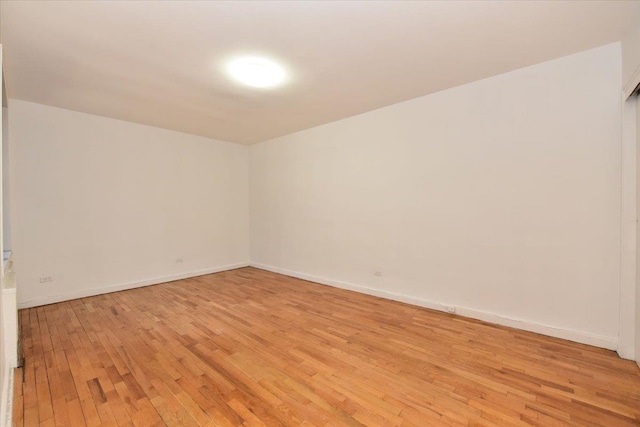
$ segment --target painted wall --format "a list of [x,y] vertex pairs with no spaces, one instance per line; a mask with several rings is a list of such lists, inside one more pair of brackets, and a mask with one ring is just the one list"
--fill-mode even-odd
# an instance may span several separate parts
[[[0,267],[0,318],[2,323],[0,327],[0,426],[11,426],[11,404],[13,396],[13,370],[17,365],[17,310],[15,282],[12,272],[8,270],[7,266],[3,264]],[[0,165],[2,165],[0,173],[0,188],[4,188],[4,182],[5,176],[4,171],[7,138],[6,131],[8,122],[5,107],[0,118]],[[2,48],[0,44],[0,98],[4,107],[4,77],[2,71]],[[2,223],[4,208],[4,190],[0,196],[0,223]],[[3,232],[0,228],[0,250],[3,245]]]
[[[9,344],[6,339],[5,326],[5,317],[7,314],[4,307],[6,301],[5,298],[4,286],[0,286],[0,319],[2,319],[2,325],[0,325],[0,426],[6,426],[7,404],[9,396],[13,394],[9,389],[9,378],[10,372],[8,360],[9,359],[6,348]],[[5,117],[4,113],[0,118],[0,132],[4,134],[3,130],[4,128],[3,124]],[[0,96],[2,91],[1,82],[2,71],[0,69]],[[2,49],[0,45],[0,65],[2,60]],[[2,144],[2,136],[0,136],[0,147]],[[1,196],[0,194],[0,205],[2,205]],[[0,277],[0,283],[4,284]]]
[[[636,133],[636,127],[640,128],[640,121],[635,119],[640,112],[636,107],[638,98],[627,99],[640,82],[640,15],[639,13],[624,35],[621,42],[622,56],[623,129],[622,166],[622,215],[623,219],[622,230],[622,246],[623,250],[621,269],[622,274],[620,303],[621,313],[621,324],[619,353],[622,357],[633,358],[640,364],[640,275],[638,271],[640,264],[640,236],[637,229],[637,222],[640,200],[637,196],[640,189],[640,176],[637,169],[637,161],[640,133]],[[635,252],[633,258],[628,257],[631,248]],[[634,245],[630,244],[632,238]]]
[[619,341],[617,351],[620,356],[627,359],[635,359],[636,355],[635,339],[636,335],[636,296],[637,260],[640,253],[637,249],[639,243],[637,221],[637,205],[640,200],[637,196],[638,189],[637,158],[638,153],[636,131],[636,97],[631,97],[622,104],[621,170],[621,262],[620,301],[620,322]]
[[635,21],[628,29],[624,35],[622,41],[622,76],[623,90],[627,97],[640,81],[640,13],[635,19]]
[[[2,202],[3,236],[3,250],[11,250],[10,208],[10,187],[9,164],[9,151],[8,126],[3,126],[2,131],[2,186],[3,198]],[[8,108],[2,108],[2,117],[3,123],[8,123]]]
[[619,330],[620,254],[621,46],[617,43],[511,72],[251,146],[250,161],[251,262],[256,265],[310,279],[434,307],[451,306],[463,314],[615,349]]
[[10,99],[9,104],[9,138],[12,142],[10,154],[12,235],[19,307],[30,306],[206,272],[248,263],[248,147],[116,120]]
[[[635,297],[636,301],[635,308],[635,359],[640,367],[640,274],[636,271],[636,288]],[[637,141],[636,148],[636,156],[640,155],[640,96],[635,96],[636,104],[636,137]],[[637,246],[637,258],[636,269],[640,268],[640,233],[639,233],[636,240]],[[636,196],[640,191],[640,170],[636,169]],[[638,206],[636,212],[636,217],[640,212],[640,206]],[[636,203],[640,204],[640,197],[636,197]],[[640,162],[636,161],[636,166],[640,164]],[[636,232],[640,231],[636,227]]]

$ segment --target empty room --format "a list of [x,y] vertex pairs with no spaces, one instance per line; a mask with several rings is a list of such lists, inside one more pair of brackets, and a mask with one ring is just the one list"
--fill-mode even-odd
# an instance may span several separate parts
[[0,427],[65,426],[367,426],[438,427],[571,426],[640,427],[640,1],[90,1],[1,1],[0,6],[1,149],[0,160]]

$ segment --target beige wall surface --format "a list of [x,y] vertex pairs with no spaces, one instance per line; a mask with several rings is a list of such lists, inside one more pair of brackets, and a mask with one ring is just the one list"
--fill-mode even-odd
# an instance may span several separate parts
[[511,72],[251,146],[250,159],[251,261],[256,264],[322,281],[432,305],[440,304],[493,319],[512,319],[545,332],[616,349],[619,327],[620,252],[621,48],[617,43]]
[[13,143],[10,154],[12,202],[11,206],[14,253],[18,286],[18,301],[21,306],[36,305],[106,291],[179,275],[248,263],[248,147],[161,129],[10,99],[9,104],[9,137]]

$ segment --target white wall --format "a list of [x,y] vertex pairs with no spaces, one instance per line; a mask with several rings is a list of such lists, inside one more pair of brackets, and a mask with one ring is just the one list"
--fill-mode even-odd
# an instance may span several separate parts
[[622,46],[622,76],[623,90],[626,96],[629,96],[631,92],[640,82],[640,14],[636,16],[635,21],[628,29],[624,35],[621,42]]
[[636,157],[638,153],[637,149],[636,128],[636,100],[634,96],[622,102],[621,172],[621,272],[620,295],[620,322],[619,341],[617,350],[620,356],[627,359],[634,359],[636,355],[635,343],[636,327],[636,295],[637,259],[640,254],[637,250],[638,243],[637,210],[637,204],[640,200],[637,196],[638,187],[637,182],[638,177]]
[[[9,395],[13,396],[9,389],[9,380],[8,376],[11,372],[9,368],[7,349],[8,343],[5,331],[5,316],[6,314],[4,306],[6,301],[5,299],[4,286],[0,286],[0,319],[2,319],[2,324],[0,327],[0,426],[6,426],[5,420],[7,413],[7,402],[9,402]],[[4,113],[0,116],[0,146],[2,145],[2,141],[4,134],[4,128],[3,123],[6,117]],[[0,100],[2,89],[2,71],[0,68]],[[2,62],[2,48],[0,45],[0,65]],[[0,205],[2,205],[2,199],[0,194]],[[2,282],[1,277],[0,282]]]
[[[2,323],[0,327],[0,426],[11,426],[13,390],[13,370],[17,365],[17,310],[15,282],[4,264],[0,264],[0,318]],[[0,170],[0,188],[4,188],[4,172],[7,137],[6,133],[7,123],[6,109],[4,107],[0,119]],[[0,44],[0,96],[3,106],[5,97],[4,88],[4,79],[2,71],[2,48]],[[4,191],[0,196],[0,223],[2,223],[4,208]],[[0,253],[3,245],[3,231],[0,227]]]
[[[635,285],[636,285],[635,300],[635,359],[640,367],[640,274],[638,274],[636,270]],[[636,141],[636,156],[640,155],[640,96],[635,96],[636,106]],[[640,197],[637,196],[640,191],[640,173],[636,167],[636,202],[640,204]],[[636,234],[637,258],[636,268],[637,270],[640,266],[640,234]],[[640,211],[640,207],[638,207],[636,211],[636,217]],[[636,161],[636,166],[640,163],[640,162]],[[639,231],[636,227],[636,233]]]
[[[10,155],[12,200],[11,205],[13,244],[19,306],[24,307],[93,294],[246,264],[249,256],[247,147],[116,120],[10,99],[9,104],[9,138],[12,142]],[[54,281],[41,283],[41,277],[52,277]],[[175,263],[182,256],[185,262]]]
[[[614,44],[511,72],[252,146],[250,153],[251,262],[255,265],[323,282],[434,307],[451,306],[463,314],[615,349],[619,330],[620,249],[620,128],[621,46]],[[382,277],[373,276],[373,269],[382,269]]]
[[[636,153],[640,154],[638,150],[640,133],[636,133],[636,127],[640,126],[640,121],[636,120],[636,115],[640,113],[640,109],[636,108],[637,98],[628,98],[640,82],[640,15],[639,13],[624,35],[621,42],[622,56],[623,131],[622,168],[622,247],[623,251],[621,269],[622,276],[621,291],[621,326],[619,352],[622,357],[633,358],[640,364],[640,275],[638,271],[640,264],[640,241],[636,224],[639,210],[637,206],[640,200],[637,196],[640,189],[640,175],[637,170]],[[632,250],[635,252],[633,258],[629,257]]]
[[[2,200],[3,236],[3,250],[11,250],[11,231],[9,226],[10,222],[10,187],[9,164],[9,151],[8,126],[3,126],[2,131],[2,189],[3,195]],[[3,123],[8,124],[8,108],[2,108],[2,117]]]

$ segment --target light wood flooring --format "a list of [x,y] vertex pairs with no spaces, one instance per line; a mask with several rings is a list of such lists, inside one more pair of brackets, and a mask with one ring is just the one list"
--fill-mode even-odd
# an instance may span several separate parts
[[550,426],[640,426],[640,369],[632,362],[620,359],[614,352],[485,323],[299,280],[251,268],[236,270],[19,311],[25,364],[15,375],[14,423],[18,426],[174,425],[205,426]]

